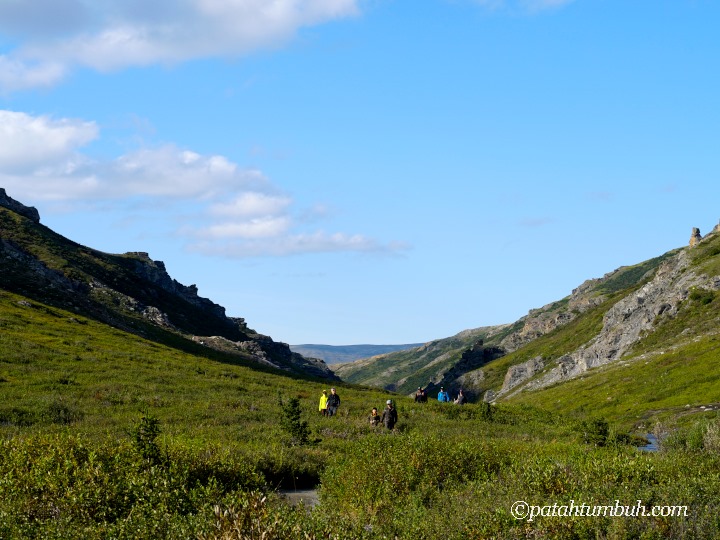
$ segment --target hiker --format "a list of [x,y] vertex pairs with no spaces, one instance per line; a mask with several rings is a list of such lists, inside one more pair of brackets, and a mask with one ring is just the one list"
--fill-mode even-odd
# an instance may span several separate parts
[[416,403],[425,403],[427,400],[427,396],[424,390],[420,387],[418,387],[417,391],[414,398]]
[[387,429],[392,430],[397,422],[398,418],[397,411],[393,405],[392,400],[387,400],[387,406],[382,415],[382,421]]
[[462,405],[466,403],[466,398],[464,394],[462,389],[461,388],[457,397],[454,402],[456,404]]
[[333,416],[336,414],[337,410],[340,405],[340,400],[339,396],[336,392],[336,388],[331,388],[331,393],[329,397],[328,395],[327,402],[327,416]]
[[322,416],[327,416],[327,403],[328,399],[327,392],[326,390],[323,390],[320,398],[319,405],[319,412],[320,412]]
[[444,387],[441,387],[437,398],[439,402],[450,402],[450,398],[448,393],[444,390]]
[[381,417],[376,407],[373,407],[370,415],[369,418],[370,425],[374,427],[378,425],[381,421]]

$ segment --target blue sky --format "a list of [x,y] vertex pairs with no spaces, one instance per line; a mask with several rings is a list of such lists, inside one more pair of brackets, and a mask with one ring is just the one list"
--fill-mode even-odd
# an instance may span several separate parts
[[531,310],[566,296],[583,281],[686,245],[693,226],[706,233],[719,222],[718,181],[720,170],[720,41],[717,37],[720,3],[704,0],[420,0],[154,0],[6,0],[0,3],[0,185],[14,198],[38,208],[43,223],[75,241],[106,252],[144,251],[164,262],[171,276],[247,320],[251,328],[290,344],[420,343],[482,326],[513,322]]

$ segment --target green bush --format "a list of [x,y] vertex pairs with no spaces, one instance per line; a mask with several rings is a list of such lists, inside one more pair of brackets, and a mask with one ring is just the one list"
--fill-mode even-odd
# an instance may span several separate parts
[[341,514],[359,524],[386,525],[392,521],[397,508],[427,509],[443,491],[452,486],[479,479],[486,479],[497,473],[501,467],[502,459],[484,444],[470,440],[451,441],[433,434],[424,436],[416,432],[403,435],[381,432],[361,441],[349,448],[343,458],[329,467],[322,476],[321,501]]
[[130,441],[107,440],[100,443],[91,443],[79,437],[68,435],[29,436],[0,440],[0,538],[110,538],[189,538],[210,525],[212,505],[238,490],[255,489],[261,486],[258,475],[242,464],[222,463],[199,459],[197,455],[170,453],[168,462],[163,466],[147,466],[147,460],[135,451]]
[[595,419],[580,421],[578,428],[577,428],[581,435],[584,443],[596,446],[603,446],[607,443],[610,432],[609,425],[605,419]]
[[282,415],[280,424],[283,429],[292,436],[291,444],[304,445],[309,443],[310,431],[307,421],[301,421],[301,415],[300,402],[298,398],[294,397],[288,399],[287,401],[283,402],[282,397],[278,395],[279,404],[282,410]]
[[705,305],[709,304],[713,301],[715,297],[715,293],[714,291],[702,288],[693,287],[690,291],[689,298],[691,301],[700,303],[701,305]]
[[161,432],[159,419],[151,415],[146,413],[137,424],[130,432],[136,449],[143,458],[154,465],[159,464],[162,460],[161,450],[157,439]]

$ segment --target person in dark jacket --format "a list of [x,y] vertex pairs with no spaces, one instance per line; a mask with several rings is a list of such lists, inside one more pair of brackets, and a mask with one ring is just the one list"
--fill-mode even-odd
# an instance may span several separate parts
[[336,388],[331,388],[331,393],[327,399],[327,416],[334,416],[336,413],[340,405],[340,400],[339,396],[336,392]]
[[418,387],[417,391],[414,397],[414,399],[416,403],[423,403],[427,402],[427,396],[424,390],[420,387]]
[[387,429],[392,430],[397,422],[398,418],[397,411],[393,405],[392,400],[387,400],[387,406],[382,415],[382,421]]

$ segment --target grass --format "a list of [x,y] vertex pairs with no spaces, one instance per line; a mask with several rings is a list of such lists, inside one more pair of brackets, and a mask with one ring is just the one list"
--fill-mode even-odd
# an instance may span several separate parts
[[[238,427],[242,426],[243,436],[258,435],[259,442],[270,444],[281,437],[279,431],[268,430],[267,426],[279,415],[278,394],[299,398],[306,411],[316,408],[316,398],[328,384],[317,380],[301,380],[292,376],[281,376],[277,371],[240,365],[237,357],[195,346],[200,354],[192,354],[138,337],[59,309],[28,301],[16,295],[0,292],[0,373],[3,402],[0,406],[0,418],[5,418],[5,432],[15,429],[10,417],[21,417],[39,429],[55,431],[65,429],[65,424],[52,421],[49,409],[60,405],[76,412],[81,421],[74,424],[74,429],[88,433],[108,433],[118,437],[141,411],[149,408],[159,417],[168,432],[185,440],[209,440],[232,444],[238,440]],[[368,391],[356,390],[343,400],[343,410],[350,411],[360,407],[354,396],[366,396]],[[374,390],[372,400],[379,405],[388,394]]]
[[[499,390],[509,367],[539,356],[546,362],[550,362],[588,342],[602,329],[602,318],[609,307],[645,284],[661,264],[670,257],[676,255],[678,249],[639,264],[621,268],[588,288],[583,294],[593,299],[600,299],[602,303],[582,313],[576,310],[570,323],[558,327],[553,331],[534,340],[517,350],[482,366],[482,388],[474,388],[474,394],[480,394],[488,389]],[[446,377],[460,360],[464,351],[472,347],[475,342],[482,339],[485,347],[496,347],[508,336],[522,331],[526,317],[502,328],[494,327],[480,328],[459,333],[453,337],[434,341],[421,348],[397,352],[338,368],[336,372],[344,379],[352,382],[391,389],[406,394],[413,392],[418,386],[425,387],[431,379],[437,381],[438,375],[444,373]],[[527,317],[534,318],[567,313],[570,308],[570,296],[531,312]],[[452,385],[453,381],[450,376],[443,384]]]
[[695,295],[691,293],[674,318],[659,317],[654,331],[644,337],[623,360],[586,372],[583,376],[542,390],[518,394],[510,402],[529,403],[564,414],[589,413],[611,418],[627,428],[652,429],[653,423],[662,422],[672,425],[690,422],[689,413],[699,413],[699,407],[720,402],[720,366],[717,361],[720,351],[720,335],[717,331],[717,313],[720,297],[716,292],[706,291]]
[[716,256],[720,254],[720,234],[714,233],[705,238],[701,243],[689,251],[692,260],[692,264],[702,272],[714,276],[720,275],[720,257]]
[[576,318],[567,324],[559,327],[549,333],[534,340],[520,349],[490,363],[483,369],[485,376],[484,384],[487,388],[499,390],[509,367],[526,361],[536,357],[542,357],[546,364],[561,357],[569,351],[575,350],[596,336],[602,328],[604,315],[608,308],[618,301],[619,297],[615,294],[601,304],[586,312],[583,317]]
[[[0,291],[0,519],[0,537],[76,539],[133,538],[314,539],[375,538],[715,538],[720,536],[720,475],[720,420],[715,413],[695,413],[700,405],[720,401],[717,336],[711,333],[719,299],[715,292],[694,290],[675,319],[657,318],[655,331],[627,360],[588,372],[585,377],[536,392],[519,394],[507,405],[416,403],[405,396],[353,384],[336,384],[342,403],[336,418],[322,418],[317,411],[318,398],[328,382],[260,367],[239,355],[210,350],[179,335],[147,327],[131,333],[102,323],[52,298],[47,304],[34,297]],[[499,385],[508,366],[538,356],[553,360],[596,335],[608,305],[641,284],[656,261],[619,271],[605,287],[606,302],[512,354],[486,365],[488,384]],[[12,228],[18,241],[48,263],[72,273],[80,281],[88,270],[122,282],[124,265],[135,265],[133,258],[78,251],[76,246],[42,228],[33,229],[0,211],[0,227]],[[541,516],[532,521],[517,519],[509,511],[519,499],[532,505],[603,504],[685,505],[688,516],[642,518]],[[318,486],[321,502],[314,510],[289,507],[275,490]],[[372,406],[381,408],[388,397],[395,401],[400,418],[396,431],[370,427],[367,417]],[[652,429],[663,422],[662,451],[650,454],[637,450],[632,428]],[[457,355],[483,335],[469,332],[436,346]],[[694,254],[697,266],[712,264],[715,256],[710,242]],[[5,280],[24,275],[18,265],[1,276]],[[562,311],[568,304],[562,300],[547,309]],[[192,318],[191,310],[175,313]]]
[[[0,536],[4,538],[229,538],[450,538],[584,538],[591,534],[606,538],[713,538],[720,530],[717,520],[720,480],[714,472],[720,464],[715,453],[687,442],[697,439],[691,433],[666,452],[650,455],[632,448],[633,441],[612,421],[605,436],[588,445],[586,416],[572,417],[526,405],[418,404],[405,397],[353,385],[337,385],[342,401],[339,416],[325,419],[317,414],[317,399],[326,384],[187,353],[128,334],[67,312],[5,293],[0,294],[0,389],[4,396],[0,426]],[[518,521],[510,512],[513,502],[522,499],[533,505],[582,503],[595,504],[635,503],[641,498],[647,504],[684,504],[691,510],[685,518],[628,519],[605,516],[580,519],[542,518]],[[274,488],[320,486],[320,504],[313,510],[286,506]],[[401,419],[395,432],[369,427],[367,413],[390,396],[395,400]],[[307,426],[309,437],[293,436],[284,419]],[[704,427],[703,440],[713,441],[708,434],[720,432],[720,423]]]
[[[370,386],[386,387],[389,381],[407,381],[396,385],[399,392],[410,393],[420,386],[424,387],[437,371],[450,366],[457,361],[463,350],[468,348],[475,342],[486,337],[488,329],[477,329],[476,331],[460,334],[451,338],[431,342],[422,347],[420,351],[414,349],[386,354],[369,362],[351,365],[336,370],[343,380]],[[445,360],[427,367],[429,362],[445,355]],[[387,376],[390,371],[393,376]]]
[[[143,339],[80,316],[9,293],[0,293],[0,390],[4,398],[0,410],[0,537],[77,539],[126,538],[310,538],[524,538],[528,537],[583,538],[593,533],[605,538],[713,538],[720,530],[717,520],[720,480],[713,472],[720,463],[715,452],[720,423],[694,429],[663,453],[649,455],[633,448],[634,440],[615,422],[590,422],[591,414],[566,415],[523,404],[510,405],[415,403],[409,398],[355,385],[337,384],[342,401],[338,417],[324,418],[317,413],[317,399],[327,383],[234,364],[219,353],[197,355]],[[596,518],[516,520],[509,511],[514,501],[525,500],[534,505],[567,504],[573,499],[587,504],[634,503],[640,498],[648,504],[686,504],[692,512],[682,519]],[[288,507],[274,489],[319,486],[320,504],[313,510]],[[396,431],[370,427],[367,418],[371,406],[380,407],[389,396],[396,402],[400,418]],[[610,428],[599,437],[588,438],[587,431],[596,425]]]

